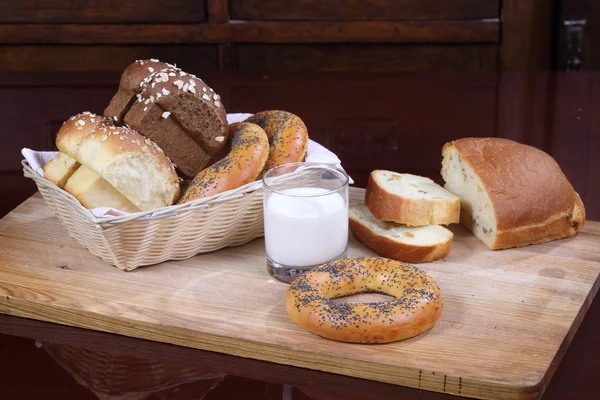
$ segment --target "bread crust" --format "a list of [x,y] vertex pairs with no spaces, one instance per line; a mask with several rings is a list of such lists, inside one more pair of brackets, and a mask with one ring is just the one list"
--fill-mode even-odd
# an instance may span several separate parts
[[[448,155],[453,146],[464,162],[469,165],[481,181],[491,201],[496,219],[496,238],[490,248],[494,250],[530,245],[572,236],[578,232],[585,222],[585,209],[581,200],[557,163],[550,155],[534,147],[501,138],[463,138],[445,144],[441,152],[444,157]],[[461,223],[472,231],[473,217],[463,212],[461,216]]]
[[169,68],[176,68],[174,65],[154,59],[147,59],[143,60],[138,60],[126,67],[121,76],[118,90],[109,103],[103,115],[119,124],[123,124],[125,115],[129,110],[131,106],[136,100],[136,95],[140,93],[142,89],[140,83],[153,73]]
[[[336,260],[307,272],[293,281],[286,294],[286,308],[289,316],[296,324],[317,335],[337,341],[357,343],[387,343],[401,340],[418,335],[432,328],[442,314],[443,302],[441,292],[437,284],[429,275],[413,266],[401,262],[380,257],[365,257],[360,258]],[[373,291],[387,294],[397,298],[388,302],[372,303],[347,303],[342,306],[330,299],[369,291]]]
[[257,179],[263,170],[269,153],[269,144],[267,136],[263,129],[257,125],[246,122],[240,122],[229,126],[232,137],[231,143],[232,147],[227,156],[198,173],[179,200],[178,205],[194,200],[207,197],[240,187]]
[[269,110],[256,113],[247,119],[247,122],[255,123],[265,131],[268,137],[270,145],[269,157],[265,166],[265,172],[280,165],[287,163],[291,163],[304,161],[306,157],[308,146],[308,131],[303,121],[297,116],[287,111],[275,110]]
[[386,190],[376,179],[376,174],[381,170],[376,170],[371,172],[368,180],[365,197],[365,203],[375,217],[380,220],[385,221],[390,221],[411,226],[420,226],[458,223],[460,219],[460,200],[452,201],[446,200],[440,201],[427,199],[427,200],[414,199],[397,195]]
[[400,243],[382,235],[377,234],[357,220],[349,218],[349,227],[356,239],[368,248],[381,256],[400,261],[410,263],[425,263],[435,261],[446,257],[451,250],[452,236],[447,240],[436,245],[420,246]]

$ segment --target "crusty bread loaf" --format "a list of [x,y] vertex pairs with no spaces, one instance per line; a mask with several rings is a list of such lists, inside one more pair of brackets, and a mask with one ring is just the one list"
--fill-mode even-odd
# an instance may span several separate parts
[[261,175],[269,154],[269,143],[267,135],[262,128],[255,124],[246,122],[230,124],[231,144],[231,150],[225,157],[198,173],[179,200],[179,204],[210,196],[234,189],[254,181]]
[[119,89],[106,109],[104,115],[117,121],[127,124],[140,133],[156,142],[176,165],[179,172],[184,176],[190,178],[209,165],[211,161],[225,146],[228,138],[226,111],[218,94],[199,78],[172,65],[155,60],[139,60],[126,68],[122,75]]
[[141,82],[154,72],[159,72],[168,68],[176,68],[174,65],[160,61],[156,59],[148,59],[144,60],[138,60],[128,66],[122,73],[117,93],[113,97],[104,112],[104,115],[122,126],[125,115],[133,103],[137,100],[137,95],[142,92]]
[[460,199],[456,196],[442,188],[429,178],[383,170],[376,170],[371,172],[367,186],[365,201],[371,212],[378,220],[390,221],[411,226],[420,226],[458,223],[460,215]]
[[446,257],[450,251],[453,234],[450,230],[438,225],[414,227],[379,220],[374,217],[366,205],[362,204],[349,207],[349,227],[356,239],[373,251],[382,256],[409,263],[421,263],[434,261]]
[[57,136],[56,143],[59,150],[104,179],[118,192],[126,198],[140,210],[145,211],[174,204],[180,194],[179,179],[176,173],[174,166],[155,143],[129,128],[113,126],[107,118],[86,112],[72,117],[63,124]]
[[464,138],[446,144],[443,148],[442,175],[446,183],[445,188],[459,196],[461,200],[461,222],[490,248],[494,250],[535,244],[572,236],[580,230],[585,221],[585,209],[579,197],[555,160],[547,154],[539,149],[502,138]]
[[69,178],[73,175],[80,165],[76,160],[64,153],[59,152],[59,154],[44,166],[44,177],[58,186],[58,187],[63,188]]

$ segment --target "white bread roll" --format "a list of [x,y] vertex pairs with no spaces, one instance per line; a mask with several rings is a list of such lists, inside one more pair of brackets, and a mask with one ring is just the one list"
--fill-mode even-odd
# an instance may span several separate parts
[[[104,117],[85,112],[72,117],[63,124],[57,136],[56,143],[58,149],[106,180],[114,189],[141,211],[145,211],[171,205],[178,199],[180,190],[179,181],[174,166],[155,143],[129,128],[113,126],[112,122]],[[75,188],[70,184],[71,190],[81,191],[83,187]],[[122,200],[114,199],[118,204]]]
[[391,222],[380,221],[373,216],[366,205],[363,204],[349,207],[349,227],[355,238],[367,247],[381,256],[409,263],[421,263],[434,261],[446,257],[450,251],[453,234],[450,230],[438,225],[412,227]]
[[44,166],[44,177],[55,184],[63,189],[67,181],[79,167],[81,165],[76,160],[60,151],[58,155]]
[[442,175],[446,183],[444,187],[461,198],[461,222],[492,250],[523,246],[550,241],[571,236],[577,233],[585,223],[585,208],[579,197],[555,160],[549,155],[539,149],[502,138],[464,138],[445,144],[443,148]]
[[437,184],[429,178],[383,170],[376,170],[371,172],[368,182],[365,200],[366,204],[374,216],[379,220],[390,221],[411,226],[420,226],[459,223],[460,214],[460,199]]

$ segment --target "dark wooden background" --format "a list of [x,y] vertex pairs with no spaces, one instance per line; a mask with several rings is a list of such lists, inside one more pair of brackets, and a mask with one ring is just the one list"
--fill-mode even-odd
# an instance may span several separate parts
[[[305,71],[401,71],[446,70],[495,71],[500,70],[565,68],[568,61],[581,52],[582,63],[578,69],[598,68],[598,60],[591,55],[594,39],[598,42],[598,10],[594,0],[250,0],[82,0],[4,0],[0,4],[0,71],[120,71],[134,58],[152,57],[172,60],[198,72],[224,71],[259,72]],[[585,28],[580,39],[565,23],[584,20]]]
[[600,57],[591,50],[600,43],[597,0],[128,0],[79,1],[65,0],[0,0],[0,117],[4,124],[0,132],[0,216],[7,212],[35,191],[33,184],[22,177],[20,148],[53,149],[55,134],[63,120],[86,109],[100,114],[115,91],[121,70],[136,59],[155,58],[174,63],[202,77],[222,95],[227,112],[252,112],[270,108],[287,109],[300,115],[309,127],[311,137],[335,151],[360,186],[372,168],[386,168],[427,175],[439,180],[440,148],[446,141],[465,136],[504,136],[543,148],[557,158],[590,208],[592,218],[600,219],[594,204],[600,204],[600,195],[592,183],[599,178],[593,155],[599,152],[596,136],[600,125],[594,111],[599,107],[597,78],[590,74],[550,74],[538,71],[593,70],[600,67]]

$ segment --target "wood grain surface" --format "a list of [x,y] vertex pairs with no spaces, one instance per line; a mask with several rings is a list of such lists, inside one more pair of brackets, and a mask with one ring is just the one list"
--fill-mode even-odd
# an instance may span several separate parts
[[275,0],[230,0],[231,18],[238,20],[379,20],[404,20],[411,19],[415,20],[476,19],[495,18],[499,17],[500,7],[499,0],[426,0],[329,0],[325,2],[318,0],[290,0],[283,2]]
[[130,0],[126,1],[112,0],[74,2],[70,0],[22,0],[18,1],[6,1],[0,2],[0,23],[25,23],[29,22],[58,24],[63,23],[76,23],[80,24],[91,23],[121,23],[136,22],[140,23],[157,22],[169,22],[196,23],[205,20],[206,9],[204,1],[190,0],[171,0],[167,2],[159,0]]
[[331,22],[311,21],[251,21],[240,23],[180,24],[89,24],[0,24],[0,44],[131,44],[150,43],[154,44],[209,43],[354,43],[362,42],[371,43],[497,43],[499,39],[499,23],[495,21],[451,20],[447,21],[350,21]]
[[[37,194],[0,221],[0,312],[20,316],[146,339],[428,390],[481,398],[540,398],[597,292],[600,267],[600,223],[588,222],[578,237],[525,248],[492,252],[460,226],[452,226],[456,238],[447,260],[418,265],[438,282],[444,296],[444,314],[433,330],[414,338],[393,344],[368,346],[339,343],[317,337],[293,324],[285,312],[284,297],[287,285],[272,280],[266,272],[263,240],[256,240],[247,245],[195,257],[185,261],[165,263],[125,273],[102,262],[72,240]],[[351,238],[349,256],[372,254]],[[364,191],[352,189],[352,201],[361,201]]]

